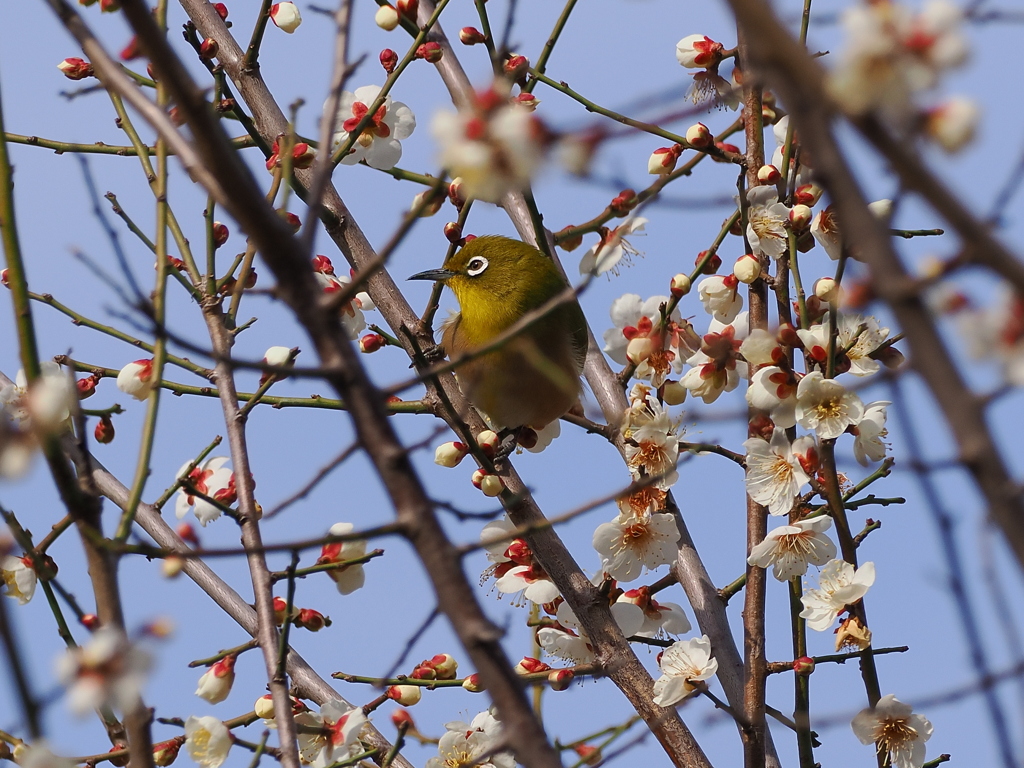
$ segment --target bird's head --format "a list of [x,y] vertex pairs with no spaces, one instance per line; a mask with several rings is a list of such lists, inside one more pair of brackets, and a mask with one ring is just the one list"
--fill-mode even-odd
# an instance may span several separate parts
[[493,235],[476,237],[448,258],[442,268],[419,273],[409,278],[444,282],[454,292],[464,314],[488,308],[523,312],[540,305],[566,286],[553,263],[539,249],[514,239]]

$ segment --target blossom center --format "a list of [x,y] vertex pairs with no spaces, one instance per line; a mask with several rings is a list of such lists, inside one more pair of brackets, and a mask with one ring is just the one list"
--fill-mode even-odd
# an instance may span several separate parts
[[879,751],[887,751],[891,752],[899,749],[917,738],[917,731],[909,725],[906,718],[892,718],[881,722],[878,729],[877,742]]

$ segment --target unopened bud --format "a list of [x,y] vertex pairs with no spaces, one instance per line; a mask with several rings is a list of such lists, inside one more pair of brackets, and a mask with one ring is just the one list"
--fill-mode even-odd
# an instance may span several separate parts
[[431,63],[435,63],[441,60],[443,56],[443,50],[439,43],[431,41],[418,46],[415,53],[416,58],[423,59]]
[[199,53],[201,58],[208,61],[216,58],[219,51],[219,44],[214,38],[205,38],[201,44]]
[[386,345],[384,337],[376,333],[367,333],[359,339],[359,345],[360,351],[367,354],[372,353],[377,351]]
[[0,283],[4,286],[9,288],[9,269],[5,268],[6,269],[0,270]]
[[156,743],[153,747],[153,758],[154,764],[160,768],[165,768],[173,763],[177,757],[182,742],[177,739],[170,739],[172,740]]
[[475,673],[466,677],[461,685],[467,691],[476,693],[484,690],[477,673]]
[[670,291],[673,296],[678,298],[687,295],[691,289],[691,280],[686,274],[680,273],[672,278],[670,285]]
[[228,227],[219,221],[215,221],[212,226],[213,241],[215,246],[219,248],[225,244],[229,237],[230,233]]
[[565,237],[566,233],[574,228],[571,224],[556,234],[556,238],[558,246],[567,252],[572,252],[582,244],[583,238],[583,234],[578,234],[571,237]]
[[531,112],[535,111],[540,102],[540,100],[533,94],[528,92],[524,92],[517,95],[511,102]]
[[458,244],[462,238],[462,226],[456,222],[449,222],[444,225],[443,231],[446,238],[451,244]]
[[167,578],[172,579],[177,577],[181,572],[184,566],[184,559],[174,555],[164,558],[162,565],[162,574]]
[[301,16],[298,8],[294,3],[286,1],[272,5],[269,12],[270,17],[274,24],[283,31],[290,34],[294,32],[302,22]]
[[550,665],[549,665],[533,657],[524,657],[515,667],[516,673],[522,675],[551,671]]
[[90,631],[95,631],[100,625],[98,617],[94,614],[90,613],[85,613],[80,619],[80,623]]
[[65,58],[57,67],[68,79],[76,81],[91,77],[95,74],[92,65],[88,62],[78,57]]
[[434,190],[425,190],[415,196],[410,207],[410,211],[419,211],[419,217],[429,217],[434,215],[439,211],[443,201],[442,197],[435,195]]
[[435,451],[435,463],[444,467],[453,468],[459,464],[468,453],[468,449],[466,445],[460,442],[455,441],[451,441],[439,445]]
[[824,277],[819,279],[815,282],[813,291],[815,296],[827,303],[832,304],[837,303],[840,295],[840,287],[833,278],[828,277]]
[[104,444],[108,444],[114,440],[115,434],[114,426],[109,415],[104,414],[96,425],[94,432],[95,440],[99,443]]
[[108,751],[110,753],[122,753],[120,754],[112,754],[108,759],[111,765],[115,766],[115,768],[123,768],[129,764],[129,757],[127,751],[127,745],[119,743],[111,747]]
[[274,717],[274,705],[271,694],[267,694],[257,699],[254,705],[254,711],[257,716],[265,719]]
[[757,177],[759,182],[763,185],[774,185],[781,179],[781,175],[778,169],[773,165],[763,165],[758,171]]
[[387,31],[392,31],[399,25],[399,15],[397,10],[389,4],[380,6],[376,12],[375,17],[375,23],[381,28]]
[[477,469],[472,476],[472,481],[473,485],[482,491],[485,496],[490,497],[494,497],[499,496],[504,488],[501,478],[495,475],[484,472],[483,470]]
[[662,396],[665,403],[670,406],[680,405],[685,401],[688,391],[680,382],[673,380],[666,380],[663,386],[662,392]]
[[823,190],[820,186],[812,183],[798,186],[794,194],[794,203],[810,206],[815,205],[821,197]]
[[585,744],[574,746],[574,750],[584,764],[592,766],[598,765],[603,759],[600,748]]
[[793,661],[793,669],[796,674],[802,676],[808,676],[814,671],[815,663],[811,657],[803,656]]
[[493,430],[484,430],[476,435],[476,440],[478,445],[485,454],[493,457],[501,442],[499,436]]
[[386,73],[391,74],[396,68],[398,61],[398,53],[389,48],[384,48],[379,55],[379,60]]
[[555,669],[548,673],[548,682],[552,690],[559,691],[566,690],[573,681],[575,674],[572,669]]
[[391,721],[396,728],[400,728],[404,726],[407,730],[415,730],[416,727],[413,719],[411,715],[406,709],[401,708],[397,708],[391,712]]
[[200,542],[193,526],[186,522],[184,522],[179,524],[176,530],[177,535],[185,542],[188,543],[194,547],[200,547]]
[[229,13],[227,6],[223,3],[215,3],[213,7],[222,20],[226,21],[228,17]]
[[448,680],[456,678],[457,672],[458,664],[454,657],[449,654],[436,654],[431,658],[430,663],[435,670],[438,679]]
[[716,253],[705,261],[707,255],[707,251],[702,251],[695,257],[695,267],[704,262],[703,266],[700,270],[700,274],[711,275],[716,274],[721,267],[722,263],[721,257]]
[[487,39],[485,35],[474,27],[467,26],[461,29],[459,33],[459,38],[462,43],[466,45],[474,45],[484,43]]
[[648,173],[654,175],[667,175],[673,172],[677,162],[683,149],[681,145],[677,144],[670,147],[662,147],[655,150],[648,159]]
[[713,143],[713,136],[708,128],[702,123],[698,123],[689,127],[686,132],[685,137],[688,144],[692,147],[700,149],[708,147]]
[[397,0],[396,4],[399,14],[415,22],[418,8],[418,0]]
[[386,689],[385,695],[402,706],[406,707],[416,705],[421,699],[422,695],[421,686],[415,685],[392,685]]
[[733,274],[737,280],[745,284],[751,284],[759,278],[761,273],[761,266],[759,260],[751,254],[745,254],[736,261],[733,268]]
[[287,224],[297,233],[301,228],[301,221],[297,215],[291,212],[284,212],[283,216]]
[[636,193],[633,189],[628,188],[623,190],[610,202],[609,206],[612,212],[616,216],[621,217],[625,216],[639,204],[639,200]]
[[457,209],[461,210],[466,201],[463,191],[463,181],[461,177],[457,177],[450,182],[448,189],[448,196],[450,201]]
[[529,60],[524,56],[512,53],[506,59],[503,65],[503,70],[506,76],[512,80],[516,81],[525,76],[530,64]]
[[803,231],[809,227],[814,216],[813,212],[809,206],[802,204],[795,204],[789,213],[789,221],[794,230],[799,231]]
[[76,381],[76,387],[79,399],[83,400],[91,396],[95,393],[96,387],[99,381],[99,377],[95,374]]
[[295,626],[306,629],[312,632],[317,632],[331,624],[331,620],[318,611],[306,608],[300,610],[294,621]]

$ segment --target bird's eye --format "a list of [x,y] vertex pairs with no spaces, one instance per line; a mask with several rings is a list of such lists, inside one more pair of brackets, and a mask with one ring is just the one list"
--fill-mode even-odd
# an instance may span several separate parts
[[469,262],[467,266],[467,274],[470,276],[477,276],[486,270],[489,264],[488,259],[481,257],[474,257]]

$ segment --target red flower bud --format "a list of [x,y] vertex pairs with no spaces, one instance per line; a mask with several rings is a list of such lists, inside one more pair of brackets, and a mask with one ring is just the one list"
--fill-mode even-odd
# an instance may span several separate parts
[[359,341],[359,345],[360,351],[367,354],[372,353],[377,351],[386,345],[385,339],[379,334],[375,333],[367,333]]
[[94,614],[88,613],[81,616],[80,623],[90,631],[95,631],[99,626],[99,618]]
[[552,690],[559,691],[566,690],[573,681],[575,674],[572,669],[556,669],[550,671],[548,675],[549,684]]
[[190,544],[194,547],[199,547],[200,543],[194,528],[190,523],[180,523],[176,530],[178,536],[185,542]]
[[113,423],[109,415],[103,415],[97,424],[94,431],[94,436],[97,442],[103,444],[108,444],[113,441],[115,434]]
[[229,231],[228,227],[219,221],[214,221],[212,228],[213,240],[215,247],[222,247],[229,237]]
[[615,198],[613,198],[609,205],[614,215],[621,217],[625,216],[639,204],[638,198],[634,190],[627,188],[619,193]]
[[503,70],[506,76],[515,81],[520,79],[525,76],[530,64],[529,60],[524,56],[516,54],[510,54],[503,64]]
[[418,0],[397,0],[396,4],[396,8],[400,14],[414,21],[416,20],[418,5]]
[[807,656],[804,656],[797,659],[793,662],[793,669],[796,674],[803,676],[809,675],[814,671],[815,663],[813,659]]
[[[707,261],[701,270],[701,274],[713,275],[717,273],[722,263],[721,257],[716,253]],[[695,265],[699,264],[705,257],[707,255],[707,251],[703,251],[697,254],[695,261]]]
[[92,65],[83,59],[78,57],[65,58],[57,67],[68,79],[75,81],[81,80],[93,76],[94,72]]
[[94,374],[94,375],[81,379],[77,380],[76,385],[78,393],[79,399],[85,399],[92,396],[95,392],[100,377]]
[[439,43],[435,42],[427,42],[417,47],[416,52],[416,58],[423,59],[431,63],[435,63],[441,60],[443,55],[443,51]]
[[207,60],[211,60],[215,58],[219,50],[219,44],[214,38],[205,38],[200,47],[200,58]]
[[137,37],[133,36],[127,45],[122,50],[119,55],[122,61],[130,61],[141,57],[143,53],[138,41]]
[[316,632],[331,624],[330,619],[314,609],[301,609],[294,621],[295,626]]
[[301,222],[299,218],[295,213],[287,212],[283,214],[286,222],[296,233],[301,229]]
[[457,244],[462,240],[462,227],[456,222],[449,222],[444,225],[444,234],[450,243]]
[[473,45],[483,43],[487,40],[485,35],[474,27],[469,26],[461,29],[459,33],[459,38],[462,43],[466,45]]
[[223,3],[215,3],[214,8],[222,20],[226,20],[228,16],[228,10],[227,6]]
[[389,48],[384,48],[379,55],[379,60],[386,73],[391,74],[397,66],[398,60],[398,54],[393,50]]

